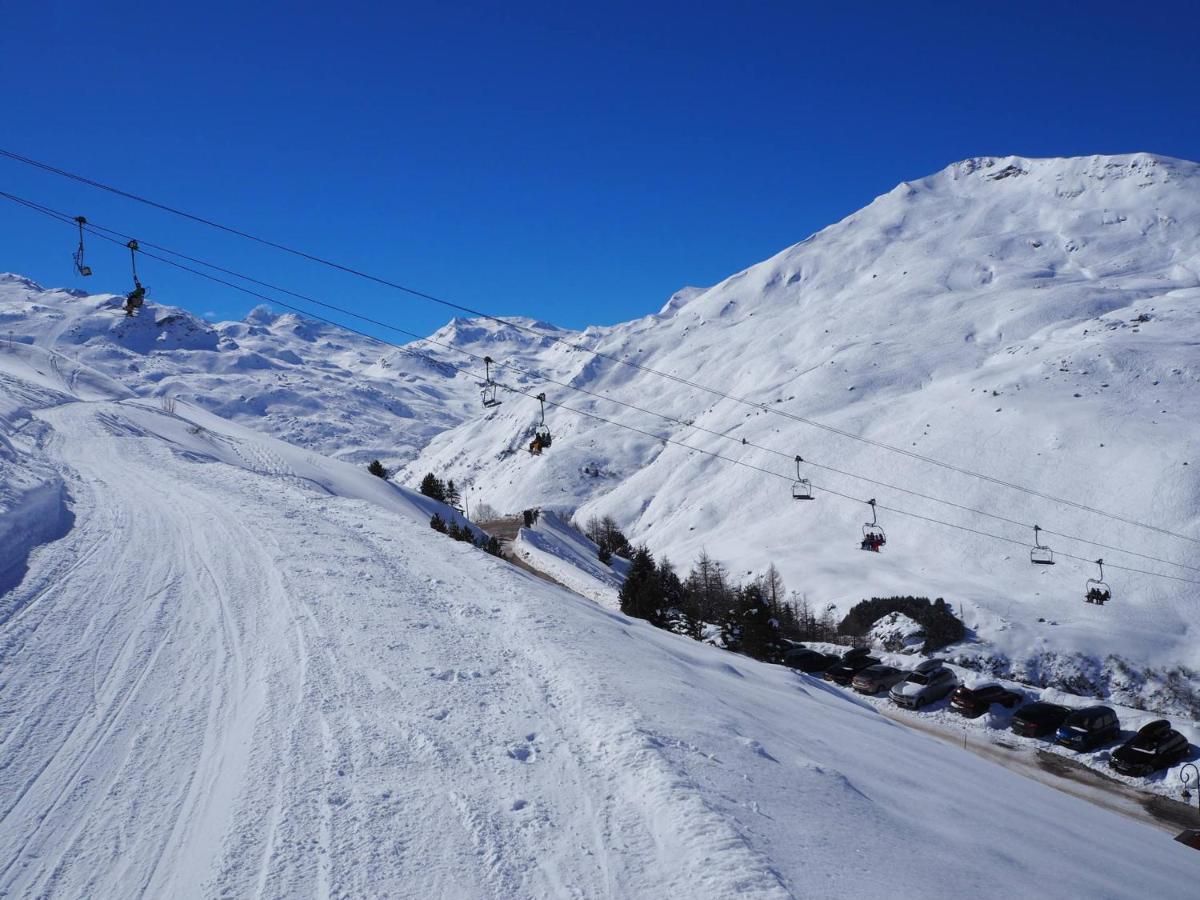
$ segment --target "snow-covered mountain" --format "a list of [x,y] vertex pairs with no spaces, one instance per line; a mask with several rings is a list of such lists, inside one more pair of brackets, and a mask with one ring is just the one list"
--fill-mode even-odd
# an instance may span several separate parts
[[[1129,525],[963,475],[582,353],[558,365],[556,379],[658,411],[728,437],[718,437],[549,386],[551,398],[786,475],[794,473],[788,455],[1031,524],[1190,566],[1168,565],[1082,542],[1050,538],[1055,550],[1196,581],[1200,576],[1200,399],[1200,167],[1190,162],[1140,155],[1070,159],[974,159],[898,187],[845,220],[708,290],[680,292],[658,315],[580,336],[596,350],[865,437],[1193,537],[1188,541]],[[686,565],[703,547],[739,572],[777,563],[789,585],[821,604],[895,592],[945,596],[963,609],[968,625],[989,642],[991,658],[1037,680],[1056,665],[1055,654],[1079,650],[1102,668],[1107,656],[1171,668],[1175,681],[1200,666],[1200,645],[1194,640],[1200,597],[1196,584],[1106,569],[1117,599],[1101,608],[1082,603],[1083,583],[1096,569],[1065,559],[1052,568],[1033,567],[1025,550],[885,511],[888,546],[879,557],[860,552],[857,540],[869,507],[819,492],[815,503],[793,503],[785,481],[553,409],[554,448],[541,458],[500,453],[536,415],[525,400],[438,435],[407,471],[436,470],[474,484],[475,491],[500,508],[535,502],[613,516],[654,550]],[[816,484],[849,495],[1032,544],[1032,531],[820,468],[804,467]],[[739,445],[742,439],[783,452],[777,456]]]
[[[433,338],[591,392],[587,396],[501,368],[498,379],[580,409],[775,472],[778,478],[551,407],[552,449],[535,459],[522,451],[538,415],[536,402],[512,393],[492,412],[480,409],[475,379],[324,326],[258,311],[245,322],[209,326],[175,311],[131,323],[96,313],[97,299],[39,292],[10,282],[0,295],[0,329],[78,357],[107,374],[178,395],[291,441],[359,461],[375,456],[406,465],[397,478],[412,485],[430,469],[469,486],[471,498],[506,512],[533,505],[614,517],[632,537],[685,566],[703,547],[741,574],[776,563],[788,584],[817,604],[845,607],[864,596],[899,593],[947,597],[986,646],[984,663],[1038,678],[1066,655],[1156,669],[1150,684],[1107,685],[1145,695],[1166,683],[1192,683],[1200,662],[1195,632],[1199,544],[1058,504],[773,414],[779,411],[1189,536],[1200,537],[1199,429],[1200,261],[1200,167],[1190,162],[1139,154],[1069,159],[971,159],[893,190],[854,215],[711,288],[680,290],[658,313],[621,325],[571,333],[524,321],[565,344],[491,321],[455,320]],[[889,542],[880,556],[859,552],[858,539],[872,496],[882,505],[1032,544],[1032,524],[1110,546],[1051,537],[1053,548],[1088,559],[1104,557],[1116,598],[1103,608],[1082,604],[1083,582],[1095,569],[1065,558],[1055,567],[1032,567],[1025,549],[892,512],[879,514]],[[572,342],[762,404],[749,406],[573,349]],[[819,488],[814,503],[793,503],[787,481],[795,453],[814,464],[804,469]],[[477,369],[477,364],[441,346],[421,345],[432,358]],[[1022,525],[981,517],[910,492],[992,512]],[[695,427],[628,410],[602,397],[646,407]],[[1120,571],[1121,565],[1185,578],[1177,582]]]

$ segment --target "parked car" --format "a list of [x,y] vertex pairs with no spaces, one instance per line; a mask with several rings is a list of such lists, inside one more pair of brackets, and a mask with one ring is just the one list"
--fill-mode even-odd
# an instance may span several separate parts
[[1119,773],[1135,776],[1144,776],[1183,760],[1191,746],[1184,736],[1171,728],[1168,720],[1156,720],[1143,727],[1111,755],[1110,764]]
[[941,660],[929,660],[922,663],[901,682],[892,687],[889,693],[890,699],[898,705],[908,708],[919,708],[943,698],[954,690],[958,684],[957,678],[951,670],[943,666]]
[[1040,701],[1028,704],[1017,711],[1012,720],[1010,730],[1017,734],[1028,737],[1041,737],[1055,734],[1071,712],[1069,708],[1059,705]]
[[994,703],[1011,709],[1021,701],[1023,695],[1003,687],[998,682],[976,682],[970,687],[965,685],[959,686],[951,696],[950,706],[957,712],[967,718],[975,718],[987,712]]
[[854,676],[870,666],[880,664],[880,660],[871,656],[865,648],[854,648],[844,653],[842,658],[824,671],[824,679],[846,686],[849,686]]
[[904,679],[908,673],[895,667],[883,664],[878,664],[867,667],[853,677],[851,681],[852,688],[859,693],[874,695],[881,691],[889,689]]
[[1097,706],[1072,711],[1057,730],[1056,743],[1078,751],[1089,751],[1108,744],[1118,739],[1120,735],[1120,727],[1117,715],[1111,708],[1104,706]]
[[806,648],[794,648],[785,653],[782,660],[784,665],[807,673],[822,672],[829,668],[832,664],[838,661],[839,657]]

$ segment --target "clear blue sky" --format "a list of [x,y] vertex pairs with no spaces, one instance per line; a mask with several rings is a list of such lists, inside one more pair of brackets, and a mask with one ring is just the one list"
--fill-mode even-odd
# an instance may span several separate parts
[[[1140,151],[1200,159],[1200,13],[1185,3],[806,3],[382,4],[377,2],[177,4],[50,1],[6,4],[0,36],[0,145],[490,311],[534,316],[570,326],[615,322],[656,310],[678,286],[711,284],[848,214],[896,184],[980,154],[1064,155]],[[428,332],[449,313],[0,159],[0,187],[115,227]],[[71,235],[62,227],[0,201],[0,270],[20,271],[47,285],[84,286],[70,268]],[[224,318],[244,315],[254,300],[145,264],[152,297]],[[127,290],[126,262],[116,250],[94,246],[92,290]]]

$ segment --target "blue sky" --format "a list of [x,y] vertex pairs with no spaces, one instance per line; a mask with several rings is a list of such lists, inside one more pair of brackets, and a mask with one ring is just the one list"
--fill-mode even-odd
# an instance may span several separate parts
[[[1200,16],[1190,4],[943,3],[529,4],[230,3],[56,2],[7,4],[0,44],[1,146],[488,311],[528,315],[571,326],[620,321],[656,310],[678,286],[711,284],[839,219],[896,185],[968,156],[1013,153],[1037,156],[1140,151],[1200,159],[1200,57],[1194,46]],[[0,188],[226,265],[425,332],[447,320],[447,311],[0,159]],[[70,269],[71,234],[64,228],[0,201],[0,270],[18,271],[48,285],[84,286]],[[143,270],[153,298],[224,317],[241,317],[256,301],[147,263]],[[118,251],[95,245],[90,290],[127,290],[127,262]]]

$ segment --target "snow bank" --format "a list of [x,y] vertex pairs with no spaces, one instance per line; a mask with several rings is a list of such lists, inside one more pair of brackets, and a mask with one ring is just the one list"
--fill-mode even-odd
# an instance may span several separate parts
[[618,595],[629,562],[614,556],[611,566],[601,563],[598,558],[598,546],[551,511],[543,511],[532,528],[521,528],[512,544],[512,551],[536,569],[543,572],[570,589],[611,609],[619,609]]

